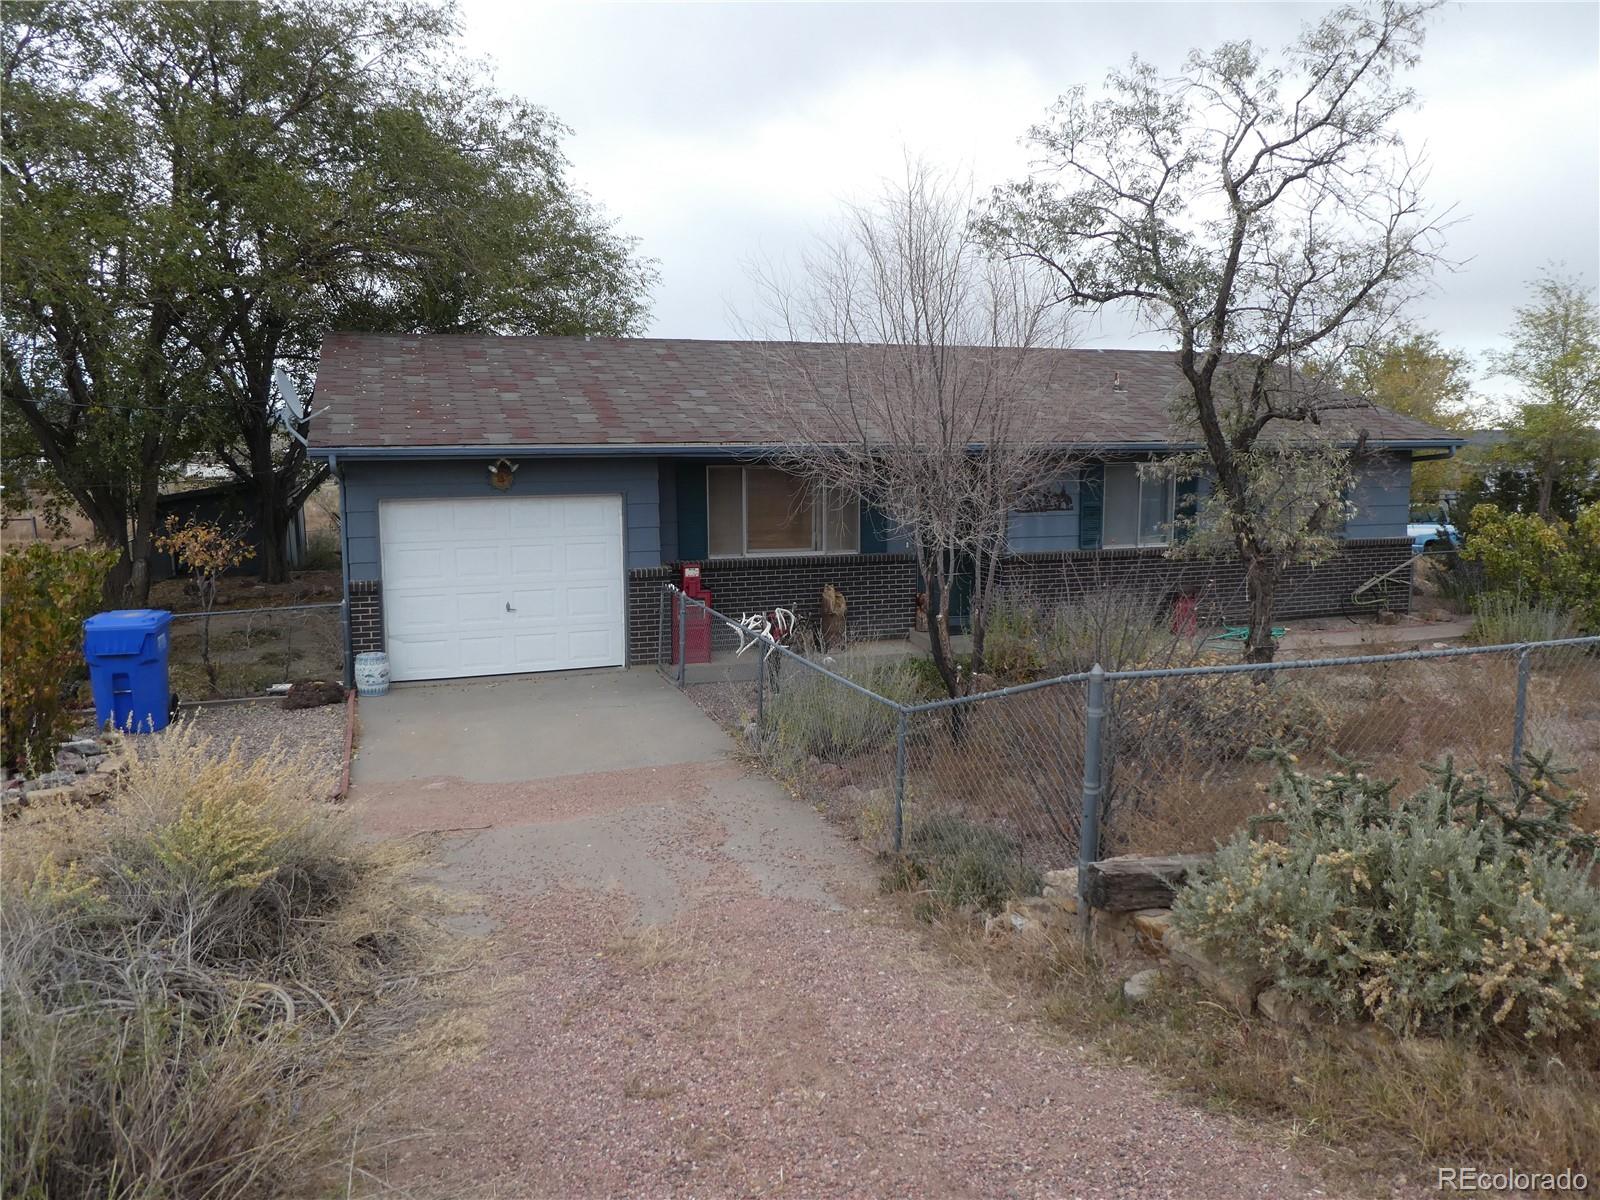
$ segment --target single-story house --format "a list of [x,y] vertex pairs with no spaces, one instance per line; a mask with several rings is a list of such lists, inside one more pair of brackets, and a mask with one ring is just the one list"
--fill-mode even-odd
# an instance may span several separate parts
[[[329,461],[340,485],[351,652],[387,649],[394,679],[429,679],[653,662],[661,652],[661,585],[697,562],[719,609],[735,615],[785,606],[815,614],[824,583],[847,594],[852,637],[901,637],[912,627],[919,581],[914,559],[884,517],[852,496],[819,496],[771,463],[773,437],[751,405],[769,360],[754,343],[708,340],[334,334],[324,341],[316,387],[312,453]],[[1047,403],[1063,442],[1093,454],[1042,487],[1035,503],[1012,515],[1006,583],[1046,599],[1095,582],[1130,580],[1172,594],[1208,594],[1223,612],[1241,611],[1245,598],[1238,564],[1170,557],[1166,545],[1181,488],[1141,474],[1137,464],[1194,446],[1172,433],[1170,397],[1181,378],[1168,351],[1048,350],[1060,357]],[[1345,611],[1361,585],[1406,563],[1409,483],[1413,459],[1452,454],[1460,438],[1393,412],[1368,407],[1355,414],[1371,454],[1359,477],[1340,555],[1316,568],[1292,570],[1281,590],[1281,618]],[[1365,593],[1403,610],[1410,588],[1401,573]]]

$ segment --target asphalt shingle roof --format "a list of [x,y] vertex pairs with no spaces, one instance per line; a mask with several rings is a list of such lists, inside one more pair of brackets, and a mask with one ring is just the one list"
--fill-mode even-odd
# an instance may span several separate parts
[[[782,435],[750,400],[766,390],[774,358],[760,343],[737,341],[335,333],[323,341],[310,440],[316,449],[433,447],[754,446],[781,440]],[[1190,441],[1172,429],[1170,401],[1182,378],[1169,351],[1067,349],[1030,352],[1051,355],[1048,394],[1036,397],[1041,421],[1060,441],[1081,446],[1163,446]],[[1458,443],[1460,438],[1414,419],[1368,405],[1336,417],[1378,442]],[[831,351],[818,347],[819,362]]]

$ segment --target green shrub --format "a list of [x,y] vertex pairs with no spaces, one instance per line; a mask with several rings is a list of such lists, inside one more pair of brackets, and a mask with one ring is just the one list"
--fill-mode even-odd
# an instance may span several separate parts
[[[777,686],[767,697],[767,715],[772,746],[793,756],[811,756],[836,762],[882,747],[894,739],[898,720],[896,710],[844,686],[825,675],[792,661],[781,666]],[[827,668],[892,701],[905,704],[919,703],[928,696],[925,681],[910,659],[852,658],[847,655],[830,656]]]
[[1490,645],[1551,640],[1575,636],[1579,630],[1571,611],[1535,602],[1513,592],[1497,591],[1480,595],[1473,603],[1473,621],[1467,639],[1479,645]]
[[917,890],[925,893],[924,915],[951,910],[984,913],[996,913],[1015,897],[1038,894],[1043,883],[1039,874],[1022,860],[1020,844],[1000,829],[971,822],[950,814],[939,814],[913,822],[906,832],[903,853],[894,863],[884,885],[890,890]]
[[113,552],[100,547],[63,549],[47,543],[35,543],[0,557],[0,593],[5,601],[0,621],[0,709],[3,713],[3,754],[5,763],[36,771],[52,768],[57,742],[71,732],[76,720],[69,710],[69,686],[84,671],[82,621],[98,609],[103,578],[115,560]]
[[1574,522],[1503,511],[1491,504],[1479,504],[1471,512],[1464,556],[1482,564],[1488,589],[1512,593],[1538,605],[1566,610],[1583,632],[1600,632],[1600,502],[1580,508]]
[[359,1106],[339,1104],[328,1069],[337,1062],[378,1063],[384,1032],[410,1023],[417,998],[394,986],[426,966],[420,895],[405,884],[393,856],[359,839],[345,814],[304,795],[305,763],[275,753],[247,764],[235,752],[223,757],[181,728],[142,753],[113,809],[35,808],[9,830],[0,937],[6,968],[0,990],[6,1033],[0,1047],[0,1192],[9,1196],[103,1196],[124,1199],[309,1194],[309,1174],[335,1156],[346,1157]]
[[1261,965],[1285,991],[1348,1020],[1374,1020],[1404,1034],[1448,1034],[1488,1040],[1510,1035],[1525,1043],[1594,1044],[1600,1025],[1600,896],[1588,878],[1596,843],[1570,820],[1577,798],[1566,795],[1549,763],[1531,759],[1505,791],[1496,791],[1480,776],[1457,774],[1447,761],[1424,790],[1396,804],[1389,785],[1350,769],[1316,779],[1295,770],[1287,757],[1260,825],[1274,836],[1241,834],[1224,846],[1202,878],[1181,893],[1173,909],[1179,931],[1222,959]]

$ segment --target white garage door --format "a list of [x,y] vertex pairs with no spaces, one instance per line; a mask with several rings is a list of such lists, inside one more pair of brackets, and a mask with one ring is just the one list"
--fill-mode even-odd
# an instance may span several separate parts
[[386,645],[394,680],[426,679],[620,665],[624,662],[623,532],[621,497],[493,497],[459,500],[383,501],[379,511]]

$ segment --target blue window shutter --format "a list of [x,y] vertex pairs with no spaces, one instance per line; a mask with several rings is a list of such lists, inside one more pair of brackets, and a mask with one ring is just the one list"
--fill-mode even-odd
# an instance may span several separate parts
[[1197,513],[1199,480],[1197,474],[1179,478],[1175,482],[1175,515],[1178,527],[1175,533],[1176,540],[1181,542],[1188,539],[1192,534],[1192,520]]
[[1103,521],[1104,463],[1092,462],[1079,467],[1079,549],[1097,549],[1101,548]]
[[884,553],[888,551],[888,528],[886,519],[879,510],[863,501],[860,507],[860,552],[864,554]]
[[677,468],[676,487],[677,491],[678,551],[681,561],[694,561],[704,559],[708,551],[706,472],[705,464],[680,464]]

